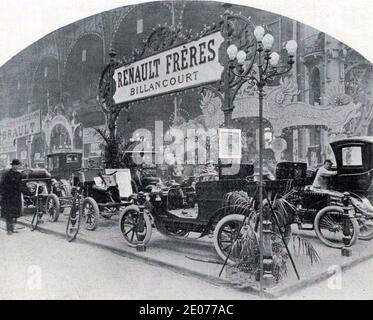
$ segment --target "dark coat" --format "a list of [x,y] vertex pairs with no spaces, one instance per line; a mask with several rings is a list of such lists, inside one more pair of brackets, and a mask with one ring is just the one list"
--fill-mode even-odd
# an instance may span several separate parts
[[5,218],[10,217],[16,218],[20,217],[21,213],[22,203],[22,187],[21,176],[20,172],[11,169],[3,172],[0,183],[1,207],[1,215]]

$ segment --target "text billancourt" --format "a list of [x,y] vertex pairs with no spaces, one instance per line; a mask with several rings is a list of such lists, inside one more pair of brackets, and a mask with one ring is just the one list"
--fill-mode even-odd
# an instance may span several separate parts
[[220,80],[223,68],[218,59],[218,51],[223,39],[219,31],[192,42],[186,44],[160,53],[147,58],[116,69],[114,76],[116,84],[116,91],[114,97],[115,103],[122,103],[141,99],[152,96],[182,89]]

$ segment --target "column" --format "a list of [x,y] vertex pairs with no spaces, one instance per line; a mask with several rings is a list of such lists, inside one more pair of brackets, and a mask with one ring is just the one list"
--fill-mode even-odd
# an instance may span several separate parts
[[298,146],[299,143],[298,138],[298,129],[293,129],[293,161],[295,162],[299,161],[299,157]]

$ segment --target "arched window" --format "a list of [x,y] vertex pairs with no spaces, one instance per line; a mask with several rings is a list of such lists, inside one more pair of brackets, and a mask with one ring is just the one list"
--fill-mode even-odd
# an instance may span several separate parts
[[33,90],[32,109],[35,110],[41,109],[43,114],[47,113],[49,106],[49,109],[53,108],[60,100],[60,87],[58,69],[58,60],[54,57],[45,57],[39,65],[35,73],[33,81],[33,85],[32,90]]
[[72,145],[72,143],[70,135],[66,127],[60,124],[57,124],[52,130],[51,134],[50,149],[52,151],[56,151],[59,149],[71,149]]
[[115,34],[112,46],[115,50],[120,58],[124,57],[128,59],[132,57],[132,54],[135,49],[141,49],[143,39],[149,36],[154,28],[156,28],[160,24],[172,25],[172,12],[163,2],[151,2],[149,3],[139,4],[121,21],[118,29]]
[[89,106],[89,100],[97,98],[98,84],[103,67],[103,41],[97,34],[87,34],[78,40],[72,49],[70,53],[65,67],[64,78],[64,93],[69,96],[73,104],[77,102],[82,108],[85,104]]

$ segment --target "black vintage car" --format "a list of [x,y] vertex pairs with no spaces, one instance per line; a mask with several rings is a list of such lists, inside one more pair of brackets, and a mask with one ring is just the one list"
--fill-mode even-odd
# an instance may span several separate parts
[[51,175],[46,169],[27,169],[25,170],[21,170],[23,201],[23,206],[22,208],[23,214],[32,213],[36,216],[39,215],[47,214],[51,222],[57,222],[60,212],[60,203],[58,198],[52,191],[52,182]]
[[331,182],[331,187],[336,190],[341,192],[348,191],[357,195],[368,198],[372,204],[373,202],[373,186],[372,182],[373,174],[373,137],[354,137],[335,141],[331,143],[331,146],[335,155],[338,174]]
[[[307,174],[307,165],[303,163],[278,163],[275,181],[266,181],[266,187],[270,200],[283,199],[289,204],[287,219],[282,219],[280,227],[285,234],[291,233],[290,224],[297,223],[300,228],[315,229],[317,235],[327,246],[339,248],[346,245],[343,239],[348,228],[349,245],[353,244],[359,235],[364,239],[371,239],[373,235],[373,226],[372,222],[373,208],[368,198],[371,198],[371,173],[373,166],[373,137],[361,137],[340,140],[331,144],[337,160],[337,175],[331,183],[331,189],[325,190],[320,189],[316,190],[311,187],[314,176]],[[146,205],[148,215],[130,205],[121,215],[119,223],[124,241],[131,246],[149,241],[151,233],[151,224],[152,220],[159,231],[170,236],[185,236],[190,232],[198,232],[203,236],[213,233],[215,248],[220,257],[224,259],[230,250],[244,217],[245,209],[239,214],[227,204],[227,197],[233,192],[245,193],[246,205],[254,195],[257,184],[254,180],[254,168],[249,165],[241,165],[239,171],[233,176],[224,176],[220,174],[218,180],[196,182],[193,188],[176,184],[166,187],[153,188]],[[255,217],[258,204],[257,197],[253,209]]]
[[[119,224],[123,238],[127,245],[134,246],[148,242],[151,236],[151,226],[153,222],[158,231],[168,236],[175,237],[185,237],[191,232],[195,232],[200,233],[200,237],[208,235],[215,231],[215,247],[219,254],[224,257],[226,253],[222,250],[220,244],[222,240],[222,230],[231,229],[232,225],[238,227],[245,217],[243,215],[233,214],[223,206],[226,200],[226,195],[233,191],[243,190],[247,190],[247,183],[252,181],[254,169],[252,165],[241,165],[233,176],[227,177],[220,174],[219,180],[194,177],[194,184],[171,182],[155,186],[150,193],[146,195],[147,201],[143,202],[146,210],[140,210],[134,206],[127,207],[121,214]],[[228,220],[225,218],[229,216]]]
[[70,196],[70,181],[72,174],[82,167],[82,152],[59,152],[55,153],[47,155],[47,168],[51,175],[53,179],[53,192],[59,197],[63,197]]
[[[312,183],[317,171],[311,176],[306,175],[306,164],[278,163],[276,181],[270,183],[279,196],[276,201],[278,211],[287,217],[287,224],[296,223],[301,230],[314,230],[321,241],[330,247],[339,248],[345,246],[346,236],[349,240],[348,246],[354,244],[358,238],[365,240],[373,239],[373,207],[371,202],[373,198],[372,190],[373,150],[373,137],[355,137],[333,141],[331,145],[336,161],[336,167],[331,169],[336,171],[336,175],[329,178],[329,184],[327,189],[323,189],[312,187]],[[301,175],[293,179],[287,176],[293,170]],[[286,208],[286,215],[283,208]]]
[[[109,173],[105,173],[103,169],[95,169],[92,168],[88,169],[81,169],[74,173],[73,178],[73,186],[78,189],[82,197],[82,201],[81,205],[83,218],[85,222],[86,229],[92,231],[96,229],[98,225],[100,216],[109,219],[114,215],[119,213],[120,208],[125,205],[121,199],[115,176],[116,171]],[[72,197],[63,197],[62,200],[65,205],[69,206]]]

